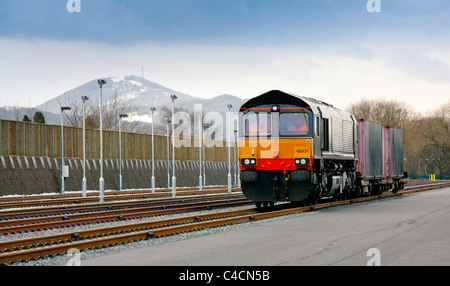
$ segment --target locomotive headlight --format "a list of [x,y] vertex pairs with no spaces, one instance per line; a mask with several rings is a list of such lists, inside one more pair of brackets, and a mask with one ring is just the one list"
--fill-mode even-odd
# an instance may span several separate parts
[[298,158],[294,159],[294,164],[298,166],[309,166],[310,162],[310,159],[306,158]]
[[246,158],[241,160],[241,164],[244,166],[256,166],[257,162],[257,160],[253,158]]

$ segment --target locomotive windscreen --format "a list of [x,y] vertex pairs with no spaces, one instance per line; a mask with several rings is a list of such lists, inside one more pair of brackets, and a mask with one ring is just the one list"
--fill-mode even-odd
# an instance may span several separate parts
[[309,132],[309,115],[306,113],[281,113],[280,116],[280,135],[307,135]]
[[271,135],[271,114],[263,112],[259,113],[251,112],[244,115],[244,124],[245,136],[266,136]]

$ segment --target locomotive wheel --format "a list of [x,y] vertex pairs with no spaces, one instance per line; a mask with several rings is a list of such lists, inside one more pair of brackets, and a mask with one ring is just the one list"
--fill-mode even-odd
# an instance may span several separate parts
[[347,194],[346,192],[341,193],[343,194],[339,193],[334,196],[335,201],[340,201],[347,200],[348,195]]
[[257,209],[262,210],[262,209],[266,209],[274,207],[275,203],[275,202],[264,201],[264,202],[259,201],[255,201],[254,203]]
[[309,204],[310,206],[315,205],[318,203],[318,200],[315,195],[312,194],[310,195],[308,201],[309,199]]

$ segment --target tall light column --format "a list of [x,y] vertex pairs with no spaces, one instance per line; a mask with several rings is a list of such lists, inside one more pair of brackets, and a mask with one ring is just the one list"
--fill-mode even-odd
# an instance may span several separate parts
[[152,176],[151,181],[152,193],[155,193],[155,180],[154,171],[155,167],[154,162],[154,123],[153,121],[154,117],[154,113],[156,110],[155,106],[150,108],[151,112],[151,116],[152,124],[151,122],[152,136]]
[[172,141],[173,147],[172,145],[173,151],[173,168],[172,187],[172,197],[175,197],[176,195],[176,185],[175,166],[175,144],[174,127],[175,123],[174,116],[174,102],[177,98],[177,96],[175,95],[171,95],[170,97],[172,101]]
[[240,162],[239,157],[240,159],[239,150],[239,143],[237,138],[237,158],[236,162],[237,174],[237,184],[238,188],[241,188],[241,184],[240,175],[241,170],[240,166]]
[[202,125],[202,116],[200,116],[199,125],[199,163],[199,190],[201,190],[203,189],[202,184],[203,179],[202,178],[202,146],[203,142],[202,138],[203,134]]
[[234,164],[233,162],[234,170],[234,185],[236,186],[238,185],[237,180],[237,165],[238,167],[237,160],[236,146],[237,144],[237,131],[238,130],[234,129],[234,135],[233,139],[234,139],[233,145],[234,151],[234,160],[233,158]]
[[69,107],[61,107],[61,194],[63,194],[65,193],[64,184],[64,142],[63,123],[63,115],[64,111],[68,111],[72,109]]
[[99,196],[100,202],[104,202],[104,189],[103,168],[103,137],[102,112],[102,86],[107,83],[106,82],[105,80],[101,79],[97,81],[100,88],[100,94],[99,92],[100,100],[100,169],[99,190]]
[[82,188],[82,195],[84,198],[88,195],[86,194],[87,190],[86,170],[85,168],[86,162],[85,151],[86,153],[85,142],[85,105],[87,100],[89,100],[90,99],[86,96],[82,96],[81,98],[83,102],[83,169]]
[[168,190],[170,187],[170,145],[169,136],[170,132],[169,128],[171,124],[171,120],[167,120],[167,178]]
[[206,147],[204,142],[205,140],[205,132],[204,132],[207,128],[211,126],[211,124],[203,124],[202,144],[203,160],[203,186],[206,187]]
[[[232,182],[231,177],[231,135],[231,126],[228,126],[227,131],[227,137],[226,135],[228,146],[228,193],[231,193],[232,188],[231,186]],[[230,121],[231,111],[232,105],[230,104],[227,105],[228,109],[227,119],[227,125],[230,125]]]
[[129,116],[126,114],[119,114],[119,191],[122,191],[122,150],[121,145],[122,147],[121,133],[122,118],[126,118]]

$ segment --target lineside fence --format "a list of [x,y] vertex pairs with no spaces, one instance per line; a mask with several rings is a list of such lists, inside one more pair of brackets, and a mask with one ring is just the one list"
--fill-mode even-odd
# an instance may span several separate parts
[[[5,156],[45,157],[56,158],[61,157],[61,126],[20,121],[0,120],[0,155]],[[151,134],[134,133],[122,131],[122,159],[145,160],[152,160],[152,138]],[[83,128],[64,126],[64,158],[83,158]],[[103,159],[119,159],[119,131],[103,130]],[[216,141],[209,141],[205,146],[204,156],[203,160],[215,162],[228,162],[228,148],[224,142]],[[180,161],[199,161],[199,144],[193,145],[196,138],[190,137],[182,140],[192,143],[175,148],[175,160]],[[100,131],[96,129],[86,129],[86,159],[100,159]],[[154,135],[155,151],[155,160],[163,161],[168,159],[168,151],[172,161],[172,138],[169,136],[169,148],[167,148],[167,136],[161,135]],[[230,158],[234,158],[234,151],[232,147]]]

